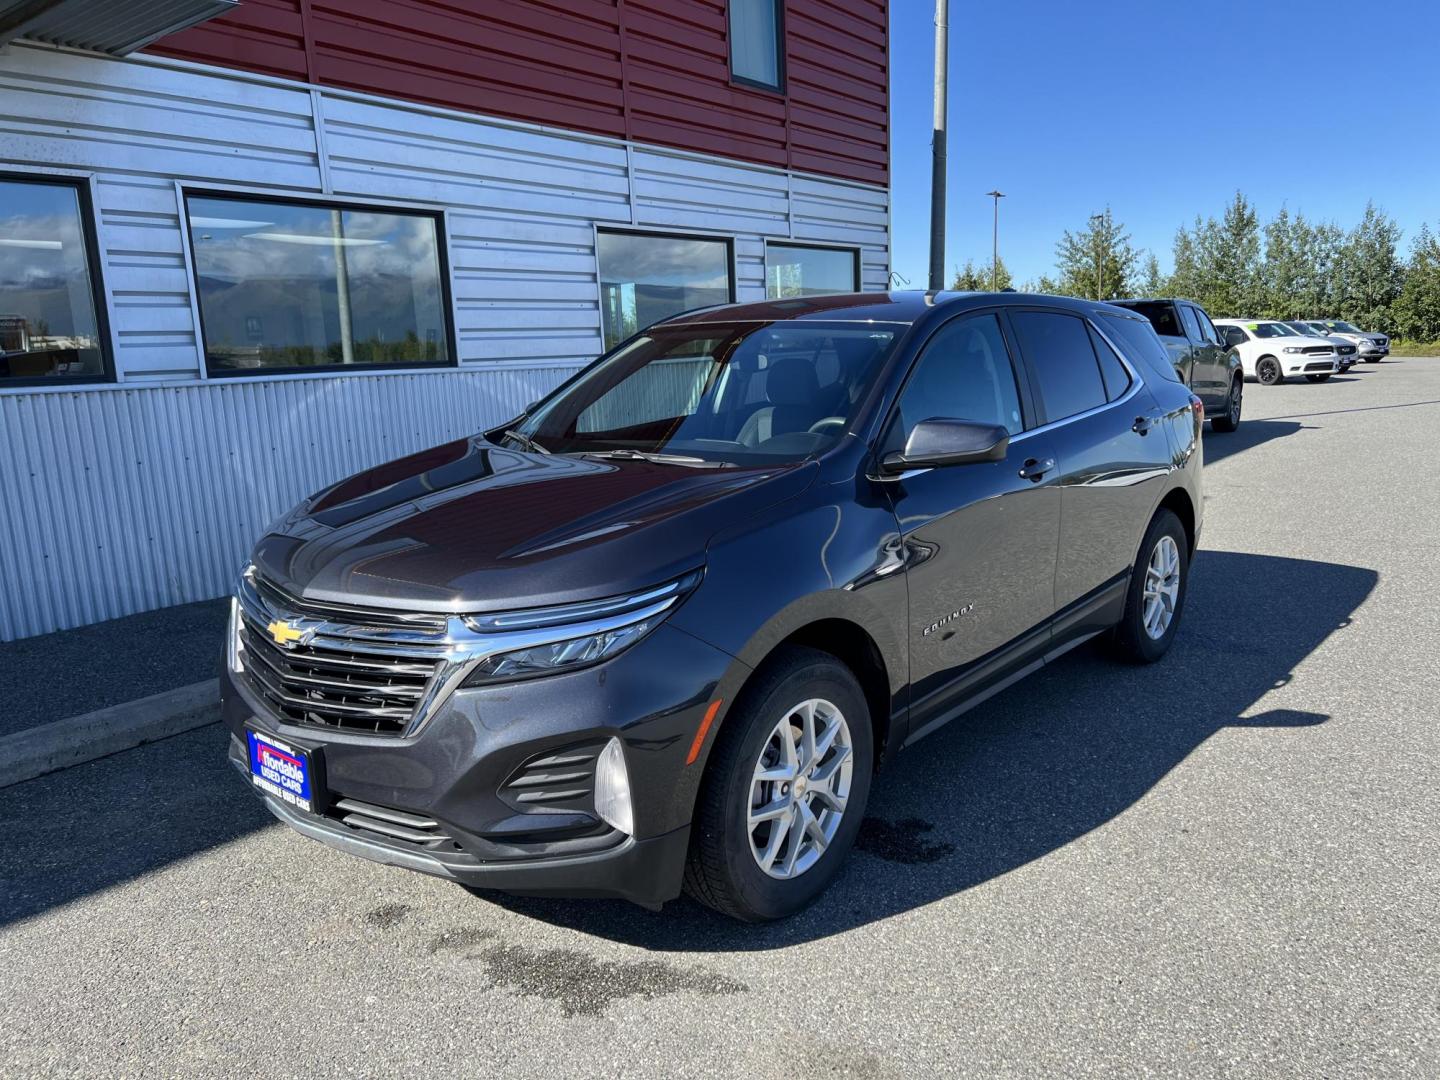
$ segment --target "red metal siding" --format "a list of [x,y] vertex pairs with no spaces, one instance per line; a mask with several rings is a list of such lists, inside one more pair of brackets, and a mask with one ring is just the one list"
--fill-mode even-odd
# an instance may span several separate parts
[[729,77],[725,0],[324,0],[246,0],[234,13],[165,39],[151,48],[157,53],[455,108],[670,146],[878,184],[888,181],[888,0],[785,0],[787,86],[784,95],[737,85]]

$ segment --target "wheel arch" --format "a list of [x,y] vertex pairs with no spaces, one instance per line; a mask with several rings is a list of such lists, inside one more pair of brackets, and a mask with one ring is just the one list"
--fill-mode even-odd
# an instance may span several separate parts
[[1196,517],[1194,504],[1188,491],[1183,487],[1176,486],[1167,492],[1158,505],[1155,512],[1157,514],[1162,510],[1168,510],[1175,514],[1184,528],[1187,545],[1187,554],[1193,557],[1196,540]]

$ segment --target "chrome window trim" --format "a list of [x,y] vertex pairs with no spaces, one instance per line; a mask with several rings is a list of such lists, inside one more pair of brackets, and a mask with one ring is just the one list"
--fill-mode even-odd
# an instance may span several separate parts
[[[305,643],[342,653],[410,659],[434,665],[434,671],[416,705],[411,721],[400,735],[338,730],[346,737],[393,739],[413,737],[419,733],[438,708],[481,661],[494,656],[608,632],[661,616],[673,608],[700,582],[698,570],[642,592],[602,600],[484,616],[446,615],[443,629],[380,627],[305,615],[302,601],[293,612],[274,606],[263,597],[254,584],[255,571],[252,565],[241,574],[234,599],[235,613],[229,640],[232,671],[246,671],[239,636],[244,614],[261,626],[280,620],[311,635]],[[531,625],[487,630],[475,626],[477,619],[541,619],[547,612],[564,621],[535,622]],[[297,725],[281,719],[280,724],[309,733],[322,730],[313,725]]]

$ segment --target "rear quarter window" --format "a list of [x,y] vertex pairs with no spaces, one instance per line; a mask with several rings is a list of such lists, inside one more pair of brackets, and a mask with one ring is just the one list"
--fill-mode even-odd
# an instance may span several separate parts
[[1117,344],[1134,369],[1174,383],[1182,382],[1150,321],[1103,312],[1099,325]]
[[1158,334],[1175,337],[1185,337],[1177,316],[1174,304],[1161,301],[1130,303],[1124,306],[1146,318]]

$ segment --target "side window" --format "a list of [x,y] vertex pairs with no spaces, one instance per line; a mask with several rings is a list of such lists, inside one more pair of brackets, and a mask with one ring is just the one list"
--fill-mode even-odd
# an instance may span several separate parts
[[1248,340],[1248,335],[1241,328],[1233,326],[1227,326],[1223,328],[1224,342],[1227,348],[1233,348],[1243,343]]
[[953,418],[995,424],[1016,435],[1024,428],[1014,370],[997,317],[991,313],[956,319],[942,327],[925,347],[898,403],[903,431],[906,435],[918,421],[934,418]]
[[1218,343],[1221,339],[1214,325],[1204,311],[1198,307],[1194,309],[1202,337],[1206,341]]
[[1194,310],[1190,306],[1181,304],[1179,308],[1186,335],[1191,341],[1196,342],[1203,340]]
[[1037,377],[1047,421],[1056,421],[1106,404],[1108,399],[1086,322],[1077,316],[1052,312],[1020,311],[1012,315],[1021,350]]
[[1120,358],[1107,342],[1091,328],[1092,345],[1098,359],[1108,399],[1113,402],[1123,395],[1129,388],[1131,381],[1130,375]]

